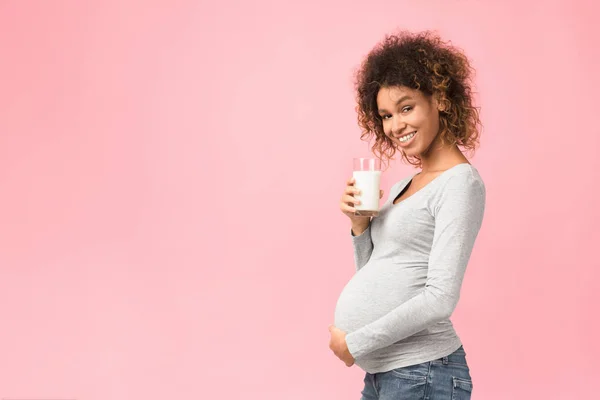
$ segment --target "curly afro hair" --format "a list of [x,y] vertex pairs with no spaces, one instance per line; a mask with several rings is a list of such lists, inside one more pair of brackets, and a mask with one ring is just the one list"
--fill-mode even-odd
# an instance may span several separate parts
[[[478,109],[473,106],[472,87],[473,69],[462,51],[443,41],[436,33],[429,31],[415,33],[402,31],[388,36],[374,47],[364,60],[356,74],[355,80],[358,120],[362,132],[360,140],[369,140],[375,135],[375,141],[371,150],[385,163],[392,159],[397,149],[393,142],[384,133],[376,99],[380,88],[402,86],[421,91],[430,99],[435,98],[440,106],[440,135],[443,143],[457,145],[472,153],[479,146],[479,134],[481,126]],[[421,167],[421,157],[408,157],[401,151],[403,160],[416,167]]]

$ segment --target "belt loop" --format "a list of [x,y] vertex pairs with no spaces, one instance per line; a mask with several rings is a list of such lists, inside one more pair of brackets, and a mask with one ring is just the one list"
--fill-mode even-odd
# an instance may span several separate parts
[[444,365],[448,365],[448,357],[446,356],[442,358],[442,362]]

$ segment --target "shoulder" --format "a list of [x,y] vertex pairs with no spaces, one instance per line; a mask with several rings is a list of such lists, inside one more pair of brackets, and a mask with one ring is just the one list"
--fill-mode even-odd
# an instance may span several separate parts
[[472,206],[481,207],[485,206],[486,190],[484,181],[476,168],[470,164],[459,164],[446,172],[435,194],[435,209],[445,205],[468,204]]
[[480,190],[485,192],[485,184],[479,172],[473,165],[465,163],[466,164],[460,164],[447,171],[447,175],[445,180],[442,184],[442,189],[445,190]]

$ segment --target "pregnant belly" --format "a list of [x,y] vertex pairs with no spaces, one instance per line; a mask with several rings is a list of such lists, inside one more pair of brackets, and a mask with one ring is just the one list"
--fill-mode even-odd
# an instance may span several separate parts
[[334,320],[334,325],[348,333],[352,332],[380,318],[419,293],[425,285],[427,270],[426,265],[408,267],[397,263],[379,261],[367,264],[354,275],[341,292],[336,305]]

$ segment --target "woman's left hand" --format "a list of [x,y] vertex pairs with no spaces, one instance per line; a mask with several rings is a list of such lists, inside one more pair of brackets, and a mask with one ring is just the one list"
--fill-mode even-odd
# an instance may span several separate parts
[[355,360],[349,351],[347,345],[345,338],[346,337],[346,333],[333,325],[329,325],[329,331],[331,335],[329,347],[333,351],[335,355],[343,361],[346,365],[346,366],[350,367],[354,364]]

